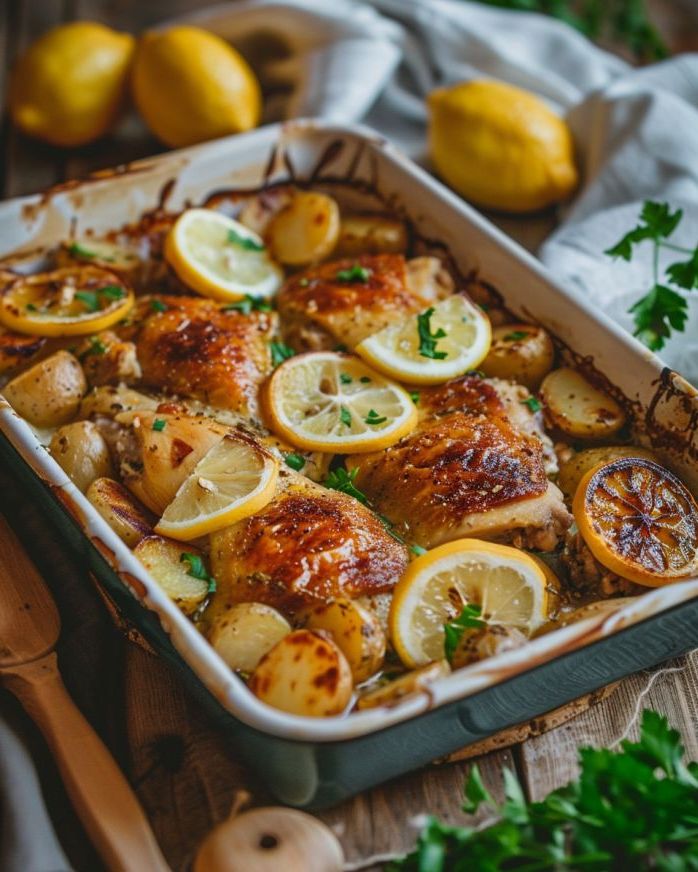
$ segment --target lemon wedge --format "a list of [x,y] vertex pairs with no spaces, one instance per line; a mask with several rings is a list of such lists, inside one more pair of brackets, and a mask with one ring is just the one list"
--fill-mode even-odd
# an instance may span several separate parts
[[278,461],[250,439],[238,435],[228,434],[207,452],[178,490],[172,502],[168,505],[154,530],[161,535],[182,541],[188,541],[228,526],[262,509],[273,498],[278,472]]
[[477,367],[487,354],[491,343],[491,329],[489,320],[484,313],[464,296],[453,295],[417,315],[408,316],[364,339],[354,350],[378,370],[394,378],[412,384],[437,384],[459,376]]
[[8,288],[0,299],[0,321],[7,328],[24,334],[52,337],[93,334],[110,327],[126,315],[134,303],[133,293],[116,273],[107,270],[86,266],[60,269],[16,279]]
[[183,212],[171,229],[166,239],[164,249],[165,257],[182,281],[202,295],[225,302],[239,300],[247,295],[259,298],[268,298],[276,292],[283,279],[283,272],[270,258],[261,237],[237,221],[211,209],[193,208]]
[[389,631],[392,642],[402,662],[411,669],[444,657],[444,624],[456,618],[467,603],[481,605],[481,618],[487,622],[517,629],[529,635],[546,621],[548,610],[545,574],[537,563],[526,554],[511,547],[474,539],[461,539],[440,546],[417,558],[410,564],[394,590],[389,619]]
[[416,407],[410,396],[404,389],[368,367],[360,360],[349,355],[331,352],[313,352],[289,358],[276,369],[267,385],[265,400],[271,427],[276,433],[298,448],[339,453],[359,453],[380,450],[393,444],[413,430],[418,418]]

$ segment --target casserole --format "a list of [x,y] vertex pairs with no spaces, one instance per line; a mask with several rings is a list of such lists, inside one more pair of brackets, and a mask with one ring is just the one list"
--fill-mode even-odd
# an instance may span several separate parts
[[[122,615],[135,624],[158,651],[179,664],[194,691],[281,801],[305,807],[323,806],[550,709],[634,671],[679,653],[698,643],[698,580],[689,580],[649,592],[611,614],[592,618],[535,639],[523,648],[461,669],[398,705],[359,712],[344,719],[299,718],[265,706],[251,694],[148,575],[36,439],[30,428],[3,402],[0,412],[3,456],[64,532],[67,541],[82,553]],[[694,489],[698,484],[698,397],[694,389],[570,290],[560,287],[537,262],[449,192],[368,130],[295,122],[145,161],[0,206],[0,255],[42,249],[74,234],[101,233],[133,221],[162,202],[175,212],[220,190],[252,190],[288,179],[341,188],[345,197],[363,206],[380,206],[408,216],[426,248],[450,258],[463,276],[475,272],[502,293],[509,309],[526,320],[543,324],[557,339],[563,354],[576,367],[602,376],[633,421],[637,432]]]

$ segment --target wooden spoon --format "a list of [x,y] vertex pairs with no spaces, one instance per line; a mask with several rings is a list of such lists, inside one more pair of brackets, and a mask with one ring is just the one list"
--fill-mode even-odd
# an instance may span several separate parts
[[126,872],[141,869],[151,872],[169,872],[169,867],[161,853],[147,820],[131,788],[107,749],[74,704],[62,683],[54,650],[60,631],[60,619],[50,592],[4,518],[0,517],[0,680],[17,698],[41,730],[55,758],[71,800],[86,830],[109,869]]

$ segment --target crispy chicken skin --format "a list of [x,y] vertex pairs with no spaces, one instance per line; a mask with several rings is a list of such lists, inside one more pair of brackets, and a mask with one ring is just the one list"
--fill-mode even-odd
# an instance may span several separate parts
[[280,475],[277,494],[267,506],[256,514],[211,536],[211,566],[219,588],[209,611],[213,617],[236,602],[253,601],[265,603],[280,609],[284,614],[294,614],[303,608],[338,596],[369,597],[391,590],[408,563],[407,549],[389,535],[380,520],[368,509],[351,497],[324,488],[297,474],[284,470]]
[[480,537],[548,550],[553,548],[571,520],[558,489],[546,479],[541,440],[516,429],[507,416],[505,406],[494,387],[481,379],[464,377],[438,387],[423,390],[420,395],[421,420],[416,431],[385,451],[349,458],[348,466],[359,467],[356,484],[369,498],[376,509],[397,525],[399,530],[424,547],[431,547],[464,536]]
[[257,416],[259,386],[272,369],[269,342],[275,332],[276,316],[272,313],[255,311],[245,314],[235,310],[225,310],[221,304],[203,298],[166,296],[157,298],[166,310],[155,311],[147,298],[140,302],[130,326],[125,328],[126,335],[135,343],[142,372],[141,384],[146,387],[201,400],[211,406],[228,409],[252,418]]
[[[339,344],[354,348],[363,339],[404,315],[421,311],[431,303],[449,294],[454,289],[450,278],[436,258],[419,258],[409,261],[397,254],[364,255],[326,263],[293,276],[285,284],[278,297],[278,305],[285,341],[298,351],[332,349]],[[336,277],[340,271],[349,270],[357,264],[369,271],[367,281],[342,281]]]

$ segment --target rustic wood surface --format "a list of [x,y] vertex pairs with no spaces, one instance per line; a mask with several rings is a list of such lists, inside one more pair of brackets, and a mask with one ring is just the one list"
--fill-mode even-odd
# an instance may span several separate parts
[[[175,871],[187,869],[197,846],[213,824],[224,818],[241,790],[250,791],[254,805],[271,800],[252,775],[236,760],[235,752],[207,722],[168,665],[126,640],[115,628],[83,568],[72,558],[7,473],[0,471],[0,509],[19,533],[51,587],[61,612],[63,630],[58,652],[63,677],[78,706],[106,742],[128,776],[148,814],[163,851]],[[576,747],[584,744],[611,745],[624,735],[639,707],[651,706],[667,715],[682,732],[690,758],[698,760],[698,662],[685,657],[656,671],[638,674],[623,681],[616,692],[562,726],[477,759],[485,782],[496,795],[501,795],[502,767],[515,770],[531,799],[541,797],[576,774]],[[320,816],[337,831],[349,861],[406,851],[412,846],[422,814],[429,812],[452,822],[462,821],[460,791],[471,760],[432,766],[370,791]],[[37,190],[61,180],[163,150],[138,123],[128,118],[113,135],[97,144],[67,154],[28,140],[14,131],[5,116],[0,131],[0,191],[6,198]],[[0,0],[0,93],[4,93],[8,66],[33,38],[52,25],[75,18],[90,18],[136,32],[160,20],[205,5],[187,0]],[[56,828],[76,870],[98,870],[100,866],[69,805],[49,754],[29,721],[26,726]],[[698,49],[698,30],[670,0],[651,0],[654,17],[675,51]],[[0,713],[17,710],[16,702],[0,692]]]

